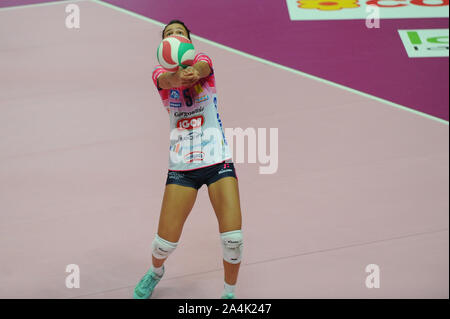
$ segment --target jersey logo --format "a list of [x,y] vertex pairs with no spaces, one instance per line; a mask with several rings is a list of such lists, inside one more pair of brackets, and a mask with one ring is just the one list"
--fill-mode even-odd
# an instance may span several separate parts
[[204,117],[201,115],[193,117],[182,119],[178,121],[176,125],[178,129],[185,130],[183,129],[189,130],[201,127],[204,123]]
[[171,102],[169,103],[170,107],[177,108],[178,108],[182,107],[182,103],[180,102]]
[[196,161],[203,161],[204,157],[205,157],[205,153],[200,151],[194,151],[185,155],[184,159],[186,163],[190,163]]
[[195,99],[196,104],[197,103],[200,103],[208,100],[209,98],[210,97],[206,94],[200,97]]
[[171,90],[170,93],[170,98],[177,100],[179,100],[180,96],[180,92],[179,94],[178,90]]
[[194,87],[195,91],[196,89],[197,94],[199,94],[203,92],[203,88],[202,88],[201,84],[196,84]]

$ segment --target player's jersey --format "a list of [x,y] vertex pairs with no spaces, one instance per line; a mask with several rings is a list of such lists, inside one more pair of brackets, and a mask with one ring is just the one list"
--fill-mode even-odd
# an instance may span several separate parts
[[231,159],[231,154],[225,136],[217,107],[217,99],[214,72],[211,59],[205,54],[200,53],[195,56],[194,64],[200,61],[204,61],[209,64],[211,71],[210,75],[199,80],[195,85],[190,88],[184,87],[169,89],[162,89],[157,86],[157,78],[167,71],[159,65],[155,67],[152,78],[160,94],[164,107],[169,112],[170,121],[169,170],[175,170],[182,171],[195,169],[212,165]]

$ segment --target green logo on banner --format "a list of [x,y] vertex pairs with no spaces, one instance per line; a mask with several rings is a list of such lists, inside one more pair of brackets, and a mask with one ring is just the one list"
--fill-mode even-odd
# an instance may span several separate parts
[[424,30],[399,30],[399,33],[409,57],[449,57],[449,29],[426,29]]

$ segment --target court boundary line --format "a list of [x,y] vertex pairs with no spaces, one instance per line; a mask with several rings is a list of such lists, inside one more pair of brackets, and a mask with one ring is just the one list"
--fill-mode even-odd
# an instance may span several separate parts
[[[191,37],[198,40],[236,54],[243,56],[261,63],[281,69],[325,84],[345,90],[350,92],[388,105],[414,114],[419,116],[439,122],[448,126],[450,122],[425,113],[375,96],[331,81],[291,68],[244,52],[221,44],[193,34],[191,34]],[[100,0],[90,0],[90,1],[104,6],[148,22],[150,22],[159,26],[165,26],[165,24],[153,19],[146,17],[142,15]]]

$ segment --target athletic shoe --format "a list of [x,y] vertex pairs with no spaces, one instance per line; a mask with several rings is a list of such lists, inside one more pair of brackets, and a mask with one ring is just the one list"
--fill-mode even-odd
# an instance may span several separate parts
[[162,277],[164,273],[164,265],[163,268],[163,273],[160,277],[150,269],[142,278],[135,288],[133,298],[136,299],[146,299],[150,298],[155,287],[158,284]]
[[235,299],[235,295],[232,293],[226,293],[228,294],[224,294],[221,298],[222,299]]

